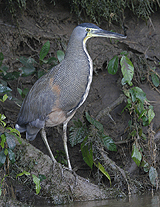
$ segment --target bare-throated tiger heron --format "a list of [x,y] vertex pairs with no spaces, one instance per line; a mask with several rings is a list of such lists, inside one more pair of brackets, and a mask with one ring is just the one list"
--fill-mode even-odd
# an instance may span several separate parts
[[127,38],[120,34],[115,33],[107,31],[101,29],[97,26],[93,24],[89,23],[84,23],[77,26],[73,31],[70,38],[66,52],[64,60],[59,64],[51,69],[48,73],[41,77],[33,86],[26,97],[23,103],[20,111],[18,117],[16,125],[16,129],[22,132],[26,131],[26,139],[30,141],[34,140],[38,132],[41,130],[41,135],[49,151],[51,157],[54,163],[56,162],[48,143],[45,132],[44,127],[51,127],[56,126],[63,123],[63,137],[64,147],[67,159],[69,169],[72,169],[70,162],[67,145],[67,125],[69,121],[74,115],[77,109],[83,104],[87,97],[89,92],[93,74],[93,65],[92,60],[86,49],[86,41],[92,37],[122,38]]

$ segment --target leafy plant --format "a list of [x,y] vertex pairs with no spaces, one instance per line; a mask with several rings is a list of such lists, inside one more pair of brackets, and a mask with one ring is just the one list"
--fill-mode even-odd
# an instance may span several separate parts
[[[0,98],[2,98],[4,94],[7,94],[8,98],[11,99],[12,99],[12,93],[11,95],[12,90],[9,86],[8,88],[8,82],[11,80],[15,80],[19,78],[20,77],[25,77],[37,74],[37,78],[39,78],[42,76],[52,68],[64,59],[64,52],[60,50],[57,51],[57,58],[55,57],[51,57],[47,58],[50,48],[50,43],[48,40],[42,47],[40,51],[39,57],[39,61],[37,61],[33,58],[31,57],[27,58],[22,56],[19,58],[19,61],[23,64],[21,65],[23,66],[18,69],[19,71],[8,72],[8,67],[4,65],[2,65],[4,58],[4,56],[2,52],[0,52]],[[18,93],[21,95],[22,99],[24,99],[29,90],[28,88],[23,88],[23,85],[20,89],[19,85],[17,88]],[[18,105],[22,103],[22,101],[18,100],[15,98],[13,99]]]
[[80,120],[76,121],[74,121],[74,125],[70,129],[70,134],[69,139],[72,146],[76,145],[77,144],[81,144],[81,150],[83,158],[87,165],[92,169],[94,163],[94,165],[111,181],[109,174],[107,173],[105,169],[100,163],[96,157],[96,148],[100,146],[106,147],[108,150],[113,151],[117,151],[116,146],[112,138],[104,134],[104,129],[102,124],[96,120],[91,117],[88,112],[87,113],[86,111],[85,116],[87,122],[82,123]]
[[[1,141],[0,144],[1,148],[0,157],[0,167],[2,167],[8,158],[13,164],[15,161],[15,155],[13,151],[16,145],[14,138],[15,137],[17,138],[19,142],[21,142],[19,138],[20,136],[20,132],[14,128],[7,126],[6,127],[6,122],[4,121],[6,118],[4,114],[0,114],[0,123],[3,128],[3,132],[0,132]],[[4,97],[0,101],[4,102],[7,98],[7,95],[2,96]]]
[[[6,172],[10,173],[9,172],[9,162],[14,163],[15,161],[15,156],[14,151],[13,151],[16,145],[15,140],[16,137],[21,144],[20,136],[20,132],[14,128],[11,127],[6,124],[5,120],[6,118],[4,114],[0,114],[0,124],[2,127],[2,131],[0,133],[0,150],[1,148],[0,155],[0,167],[4,166],[6,168],[7,166]],[[8,96],[5,94],[2,99],[0,99],[1,102],[5,102]],[[2,178],[1,185],[2,187],[2,182],[5,180],[3,179]],[[1,187],[0,189],[0,195],[1,193]]]
[[[155,167],[153,167],[154,163],[154,162],[149,165],[149,161],[147,161],[143,158],[145,157],[144,153],[141,143],[141,139],[144,140],[147,138],[143,132],[143,126],[150,126],[151,123],[155,115],[153,108],[153,107],[149,102],[146,97],[146,95],[140,87],[134,86],[133,85],[132,81],[134,73],[134,67],[132,63],[127,56],[127,53],[122,52],[120,57],[116,56],[112,58],[113,59],[109,61],[108,67],[108,71],[109,73],[114,75],[118,70],[120,60],[121,70],[123,77],[121,82],[123,87],[123,91],[127,99],[127,104],[123,111],[128,110],[130,114],[131,116],[132,114],[131,120],[129,123],[130,132],[129,136],[134,140],[132,147],[132,152],[131,156],[134,161],[137,165],[139,168],[139,166],[143,167],[145,172],[149,172],[149,176],[151,183],[155,186],[156,181],[157,177],[157,172]],[[154,85],[157,86],[159,85],[159,81],[158,76],[154,73],[152,71],[151,75],[152,79]],[[149,145],[148,148],[149,150]]]

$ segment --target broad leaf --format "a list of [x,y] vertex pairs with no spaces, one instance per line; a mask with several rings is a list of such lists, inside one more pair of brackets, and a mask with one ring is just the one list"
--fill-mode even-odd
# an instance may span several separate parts
[[132,81],[131,83],[133,77],[134,71],[134,67],[132,63],[127,56],[122,56],[120,63],[121,65],[121,69],[123,76],[123,77],[125,81],[123,81],[124,83],[127,82],[131,87],[132,83]]
[[142,159],[142,156],[139,150],[136,145],[137,144],[133,144],[132,149],[132,155],[131,156],[134,161],[137,165],[139,167],[140,164]]
[[107,147],[108,150],[113,151],[117,151],[116,145],[115,144],[112,138],[104,134],[101,135],[103,136],[101,136],[103,140],[104,146]]
[[149,109],[148,112],[148,116],[149,124],[150,124],[155,115],[154,111],[151,109]]
[[81,145],[81,150],[83,158],[87,165],[92,169],[93,163],[93,157],[92,144],[87,145],[87,143],[86,145],[87,139],[89,137],[86,137]]
[[4,151],[3,149],[0,153],[0,167],[5,163],[6,159],[6,154],[5,156]]
[[135,102],[136,100],[137,99],[143,103],[144,103],[144,102],[146,99],[146,95],[141,88],[137,87],[132,87],[134,88],[129,89],[130,94],[131,92],[132,101]]
[[40,53],[40,57],[39,58],[42,62],[44,58],[45,58],[49,51],[50,47],[50,43],[48,40],[42,47]]
[[108,66],[108,73],[113,75],[117,73],[118,69],[119,60],[118,56],[115,56],[109,61]]
[[60,63],[62,60],[63,60],[65,55],[63,51],[59,50],[57,52],[57,57]]
[[15,148],[16,144],[14,138],[14,136],[8,133],[5,133],[6,137],[6,139],[9,149],[13,149],[12,150]]
[[152,81],[155,87],[158,87],[160,82],[158,77],[155,73],[151,73],[151,75]]
[[2,99],[2,102],[5,102],[6,101],[8,97],[7,94],[5,94]]
[[95,126],[99,131],[103,132],[104,130],[103,129],[103,125],[99,122],[90,116],[88,112],[84,113],[86,114],[86,119],[87,117],[88,122]]
[[33,180],[34,184],[35,182],[36,188],[36,193],[39,194],[41,188],[40,184],[40,180],[36,175],[32,174]]
[[149,171],[149,177],[151,182],[153,186],[156,186],[156,184],[158,180],[158,175],[157,170],[153,167],[151,165],[151,167]]

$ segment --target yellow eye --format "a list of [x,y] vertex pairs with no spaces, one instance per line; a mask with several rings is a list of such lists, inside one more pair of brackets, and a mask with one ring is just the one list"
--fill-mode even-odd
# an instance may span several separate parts
[[85,31],[90,32],[91,29],[87,28],[85,29],[87,30]]

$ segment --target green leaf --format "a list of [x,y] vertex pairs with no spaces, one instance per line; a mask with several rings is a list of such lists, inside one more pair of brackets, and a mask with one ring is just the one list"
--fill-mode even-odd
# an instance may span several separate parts
[[13,163],[11,164],[15,163],[15,153],[10,149],[8,149],[9,160]]
[[30,176],[30,173],[24,170],[23,172],[16,175],[16,179],[18,177],[20,177],[24,175],[28,176],[29,174]]
[[17,88],[18,93],[22,96],[22,90],[19,88]]
[[38,70],[38,74],[36,75],[38,75],[38,79],[44,75],[45,73],[45,71],[43,70]]
[[46,179],[46,176],[41,174],[39,174],[39,176],[40,182]]
[[3,97],[2,102],[4,103],[7,99],[8,97],[6,93]]
[[9,80],[13,80],[17,79],[20,75],[20,72],[13,71],[15,72],[9,72],[4,76],[3,77],[4,79]]
[[33,74],[36,70],[34,66],[34,62],[35,63],[37,62],[32,58],[31,57],[27,59],[27,58],[22,56],[21,58],[20,56],[20,62],[25,66],[18,69],[22,71],[22,76],[28,76]]
[[6,137],[6,139],[9,149],[13,150],[15,148],[16,144],[14,138],[14,136],[8,133],[5,133]]
[[117,73],[118,69],[119,60],[118,56],[115,56],[109,61],[108,66],[108,73],[113,75]]
[[121,55],[125,55],[125,56],[129,53],[127,51],[123,51],[119,54]]
[[121,69],[123,76],[124,80],[131,86],[132,85],[132,81],[131,83],[133,77],[134,71],[134,67],[132,63],[127,56],[122,56],[120,63],[121,67]]
[[155,116],[155,114],[153,110],[151,109],[149,109],[148,112],[148,117],[149,125]]
[[65,55],[63,51],[59,50],[57,52],[57,57],[59,62],[61,62],[64,58]]
[[113,151],[117,151],[116,145],[115,144],[112,138],[104,134],[101,135],[105,148],[106,146],[108,150]]
[[2,52],[0,52],[0,67],[2,64],[2,62],[4,58],[4,56]]
[[97,168],[107,177],[110,182],[110,186],[111,184],[111,180],[110,176],[103,166],[98,162],[98,164],[94,163]]
[[1,143],[0,144],[3,149],[4,147],[4,143],[6,142],[6,138],[5,134],[2,134],[1,137]]
[[86,143],[88,138],[89,137],[86,137],[81,145],[81,150],[83,158],[87,165],[92,169],[93,163],[93,157],[92,144],[87,145]]
[[152,81],[155,87],[158,87],[160,82],[159,79],[159,78],[155,73],[151,73],[151,75]]
[[8,153],[8,149],[6,147],[4,150],[4,153],[7,157]]
[[48,40],[42,47],[40,53],[40,57],[39,58],[42,62],[44,58],[45,58],[49,51],[50,47],[50,43]]
[[132,147],[132,155],[131,156],[134,161],[137,165],[139,167],[140,164],[142,159],[142,156],[139,150],[136,145],[137,144],[133,144]]
[[0,153],[0,167],[5,163],[6,159],[6,154],[5,156],[4,151],[3,149]]
[[0,113],[0,121],[6,119],[6,117],[3,113],[2,116]]
[[36,175],[32,174],[33,180],[34,184],[35,182],[36,188],[36,193],[39,194],[41,188],[40,184],[40,180]]
[[146,99],[146,95],[141,88],[137,87],[132,87],[134,88],[129,89],[130,95],[131,93],[132,101],[135,102],[136,100],[137,99],[143,103],[144,103],[144,102]]
[[79,119],[78,121],[74,121],[74,126],[70,128],[69,139],[70,143],[72,147],[77,144],[82,143],[87,134],[87,129],[85,124],[83,124]]
[[156,184],[158,180],[158,175],[157,170],[153,167],[151,166],[150,170],[149,171],[149,177],[152,184],[152,185],[156,187]]
[[47,62],[49,64],[53,64],[53,66],[57,65],[58,63],[58,59],[55,57],[50,57]]
[[102,124],[90,116],[88,112],[85,113],[87,119],[89,123],[93,125],[101,132],[103,132],[104,131],[103,126]]

